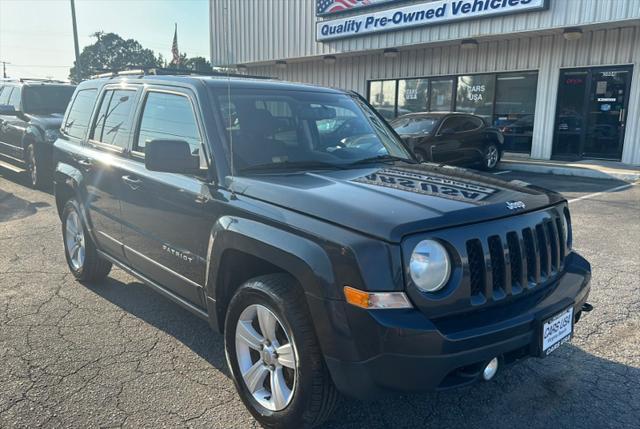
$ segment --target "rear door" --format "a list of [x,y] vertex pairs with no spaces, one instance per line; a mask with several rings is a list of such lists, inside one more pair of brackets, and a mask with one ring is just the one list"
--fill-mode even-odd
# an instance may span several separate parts
[[136,104],[141,93],[141,88],[119,84],[105,86],[99,95],[96,109],[83,153],[78,155],[78,164],[83,170],[88,196],[89,210],[99,247],[103,250],[119,259],[124,259],[121,200],[126,194],[126,187],[122,180],[125,170],[124,166],[129,156],[128,150]]
[[[20,161],[24,160],[22,144],[22,137],[29,123],[21,116],[16,116],[4,115],[0,124],[0,138],[3,154]],[[21,109],[21,89],[18,85],[12,88],[8,86],[5,90],[9,89],[6,97],[2,97],[0,104],[12,105],[17,112]]]
[[463,143],[464,133],[461,132],[462,127],[466,121],[463,115],[451,115],[444,119],[434,139],[434,143],[431,148],[432,159],[437,163],[454,164],[458,164],[462,162],[464,158],[464,150]]
[[[198,306],[205,307],[203,288],[206,269],[206,256],[210,231],[216,219],[210,189],[211,184],[208,175],[209,158],[206,149],[204,129],[195,94],[186,89],[170,89],[147,87],[137,117],[137,127],[133,138],[132,157],[122,178],[126,186],[126,196],[123,200],[124,240],[126,257],[133,268],[148,278]],[[188,142],[193,153],[200,156],[202,174],[192,175],[152,172],[146,169],[144,163],[145,144],[156,139],[183,140]]]

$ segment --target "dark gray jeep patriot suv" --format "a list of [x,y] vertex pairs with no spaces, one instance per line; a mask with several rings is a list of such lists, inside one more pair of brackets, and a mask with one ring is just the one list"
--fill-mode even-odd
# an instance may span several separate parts
[[228,365],[241,399],[260,423],[267,427],[311,427],[329,417],[340,392],[361,399],[387,391],[441,389],[492,379],[501,367],[526,357],[544,357],[569,340],[582,313],[589,310],[590,264],[573,250],[569,207],[561,195],[520,182],[505,182],[492,176],[450,166],[418,162],[382,117],[355,93],[278,81],[230,77],[131,74],[91,79],[78,86],[65,115],[60,137],[55,144],[55,192],[69,269],[82,282],[96,282],[108,275],[113,263],[203,319],[224,335]]

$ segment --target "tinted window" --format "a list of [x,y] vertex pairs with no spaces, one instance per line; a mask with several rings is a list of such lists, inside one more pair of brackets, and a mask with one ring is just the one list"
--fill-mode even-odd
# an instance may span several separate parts
[[446,119],[442,126],[441,130],[450,129],[454,130],[456,132],[462,132],[474,130],[482,126],[482,119],[465,116],[453,116]]
[[107,90],[102,100],[100,109],[93,129],[91,138],[106,144],[112,144],[123,148],[127,146],[128,137],[130,128],[130,119],[135,100],[135,90]]
[[89,125],[90,118],[94,105],[97,94],[97,89],[87,89],[78,91],[68,111],[66,120],[63,126],[63,131],[71,137],[82,138],[86,135],[86,131]]
[[191,147],[192,154],[200,154],[201,141],[194,112],[190,100],[186,97],[180,95],[156,92],[150,92],[147,97],[142,116],[136,147],[136,151],[143,152],[147,142],[154,140],[185,140]]
[[9,98],[9,100],[7,104],[12,105],[16,110],[19,108],[20,102],[20,96],[21,92],[19,87],[15,87],[12,92]]
[[25,112],[30,113],[48,114],[53,113],[64,113],[75,88],[71,86],[39,85],[41,86],[25,86],[23,90],[23,108]]

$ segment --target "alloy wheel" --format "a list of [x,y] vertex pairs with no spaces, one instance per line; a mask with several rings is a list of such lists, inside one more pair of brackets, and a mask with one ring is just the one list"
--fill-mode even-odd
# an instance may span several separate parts
[[69,260],[74,270],[78,270],[83,267],[85,258],[85,240],[83,228],[78,214],[76,210],[70,212],[67,218],[66,223],[65,232],[66,250],[69,257]]
[[256,402],[270,411],[279,411],[287,407],[293,398],[296,382],[298,362],[296,350],[284,325],[267,307],[257,304],[253,304],[244,309],[237,323],[235,335],[236,355],[238,364],[244,383]]
[[489,169],[494,168],[497,164],[499,156],[498,151],[498,149],[494,146],[492,145],[488,147],[485,159],[486,161],[486,165]]
[[31,144],[27,146],[27,160],[28,164],[27,166],[29,173],[32,185],[36,186],[38,179],[38,174],[34,147]]

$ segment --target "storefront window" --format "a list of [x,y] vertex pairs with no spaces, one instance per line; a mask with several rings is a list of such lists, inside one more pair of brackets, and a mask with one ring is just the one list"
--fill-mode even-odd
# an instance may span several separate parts
[[428,79],[407,79],[407,80],[398,80],[398,107],[397,115],[400,116],[407,113],[421,112],[427,110],[428,94]]
[[513,74],[502,74],[497,76],[497,82],[495,112],[493,125],[499,128],[505,137],[505,150],[517,152],[530,153],[532,141],[537,85],[537,72],[532,72]]
[[431,82],[431,93],[429,110],[433,112],[442,111],[452,111],[453,91],[453,79],[433,79]]
[[457,83],[456,111],[461,112],[469,113],[481,116],[489,123],[492,119],[495,90],[495,74],[486,74],[484,75],[479,75],[459,76]]
[[385,81],[373,81],[370,83],[369,94],[369,103],[376,108],[376,109],[381,115],[387,119],[391,119],[395,118],[396,102],[396,88],[397,80],[387,80]]

